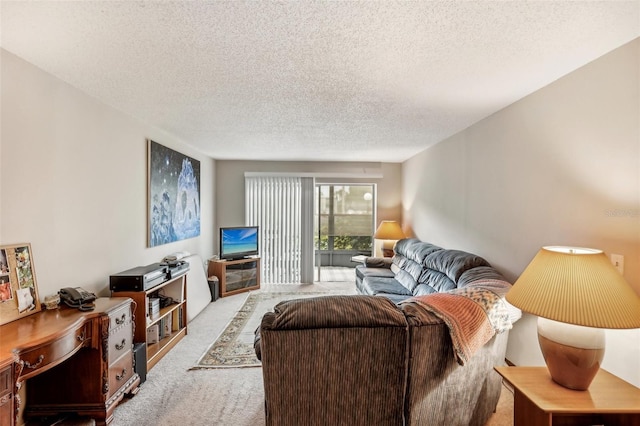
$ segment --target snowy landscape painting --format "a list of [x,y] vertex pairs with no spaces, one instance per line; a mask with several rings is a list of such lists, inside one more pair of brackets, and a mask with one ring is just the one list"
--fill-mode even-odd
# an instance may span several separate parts
[[148,163],[149,167],[148,182],[149,247],[156,246],[199,236],[200,232],[200,162],[192,158],[152,141],[148,139]]

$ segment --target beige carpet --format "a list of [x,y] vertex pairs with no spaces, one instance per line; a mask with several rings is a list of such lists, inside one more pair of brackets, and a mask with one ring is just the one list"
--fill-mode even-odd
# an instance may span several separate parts
[[[220,335],[243,304],[247,295],[241,294],[223,298],[211,303],[189,324],[187,336],[148,373],[147,379],[136,396],[120,404],[115,411],[112,426],[202,426],[208,425],[225,426],[264,426],[264,396],[261,368],[227,368],[190,370],[215,338]],[[290,285],[269,287],[265,290],[288,292],[294,291],[309,292],[341,291],[353,292],[353,282],[341,283],[318,283],[311,285]],[[513,395],[504,387],[498,409],[489,421],[488,426],[513,425]]]
[[243,304],[224,330],[204,353],[192,369],[207,368],[252,367],[260,367],[261,363],[256,357],[253,345],[254,341],[255,331],[259,326],[262,318],[266,312],[273,311],[274,306],[282,301],[300,298],[320,296],[332,294],[346,294],[342,291],[324,292],[286,292],[264,291],[259,290],[248,293]]
[[492,416],[486,424],[486,426],[513,426],[513,389],[509,386],[503,385],[501,395],[496,409],[496,413],[492,415]]

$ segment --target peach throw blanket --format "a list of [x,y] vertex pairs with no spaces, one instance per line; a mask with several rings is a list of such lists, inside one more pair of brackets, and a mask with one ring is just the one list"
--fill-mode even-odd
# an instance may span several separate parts
[[459,288],[446,292],[414,297],[408,300],[415,302],[441,319],[449,328],[456,358],[460,365],[464,365],[473,355],[477,351],[496,334],[511,329],[512,324],[504,297],[511,286],[508,282],[497,280],[480,280],[461,288]]

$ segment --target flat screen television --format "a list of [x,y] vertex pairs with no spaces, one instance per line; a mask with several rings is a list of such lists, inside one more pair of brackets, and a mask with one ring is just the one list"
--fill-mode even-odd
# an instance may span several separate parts
[[245,258],[251,256],[257,256],[259,247],[258,240],[259,230],[259,226],[243,226],[239,227],[220,227],[220,258],[229,260]]

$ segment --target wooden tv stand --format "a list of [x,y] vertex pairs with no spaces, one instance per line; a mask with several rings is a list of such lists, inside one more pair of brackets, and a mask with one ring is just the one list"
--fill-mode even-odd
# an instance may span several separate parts
[[97,298],[94,311],[84,312],[62,305],[57,309],[45,310],[0,326],[0,424],[12,426],[21,423],[22,419],[49,417],[70,413],[93,418],[99,426],[110,423],[116,406],[127,393],[134,393],[140,382],[139,375],[134,371],[133,354],[133,329],[132,300],[128,298]]
[[219,281],[220,296],[222,297],[247,291],[260,289],[260,257],[251,257],[247,258],[234,260],[221,260],[219,259],[211,260],[208,265],[208,276],[216,276]]

